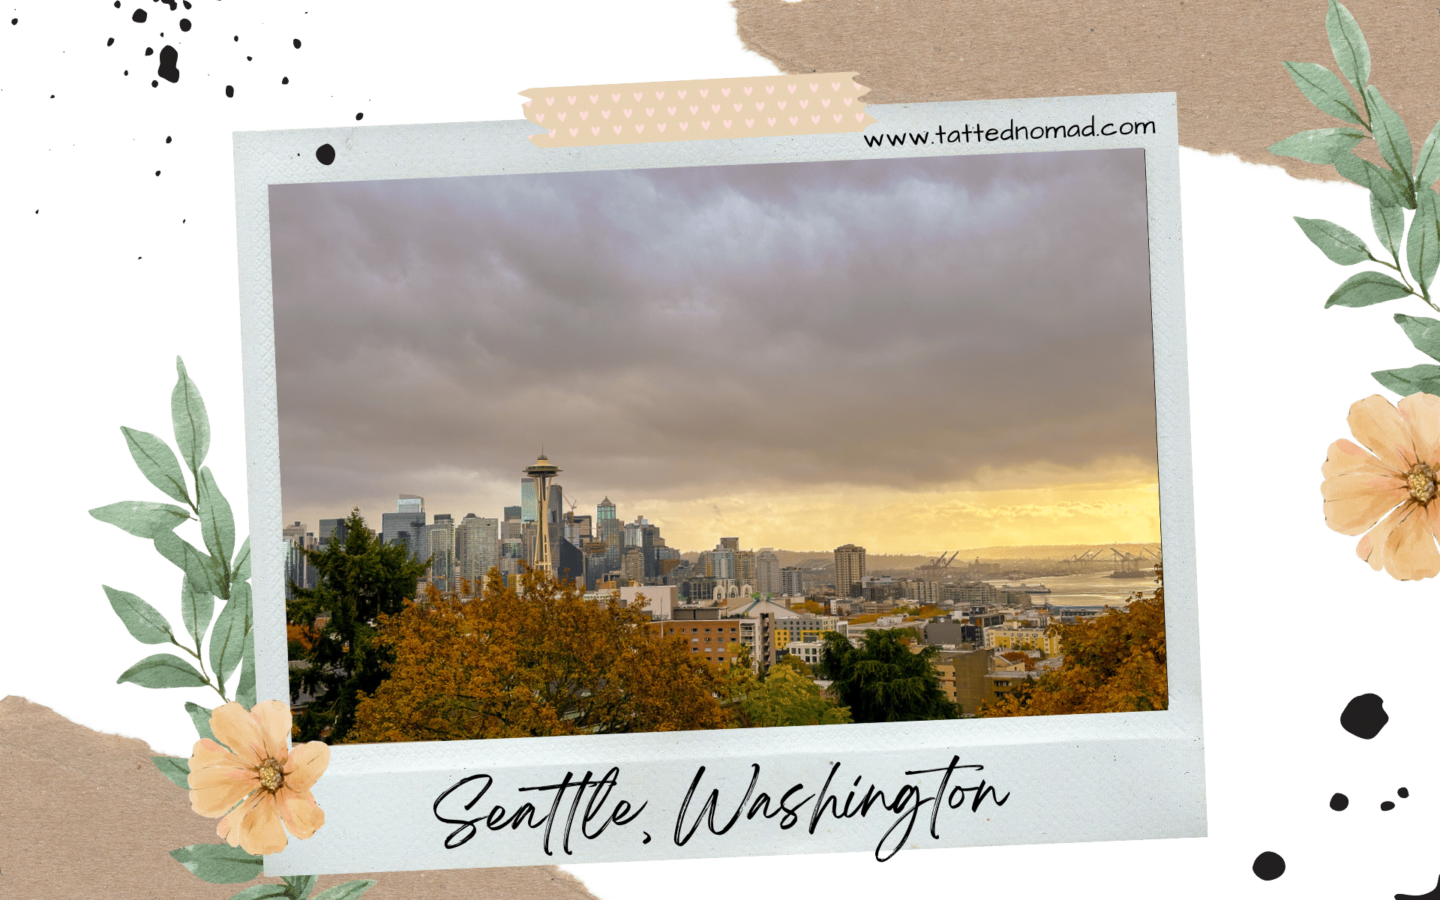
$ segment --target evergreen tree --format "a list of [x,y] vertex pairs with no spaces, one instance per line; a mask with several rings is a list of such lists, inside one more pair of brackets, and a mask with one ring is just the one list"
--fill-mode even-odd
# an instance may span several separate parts
[[287,620],[313,637],[298,658],[308,665],[291,673],[290,688],[293,701],[302,689],[314,698],[296,723],[299,741],[321,740],[340,743],[354,725],[358,692],[373,694],[385,678],[391,651],[375,643],[377,619],[382,615],[398,614],[415,594],[418,579],[425,574],[426,563],[412,559],[404,545],[383,546],[367,527],[357,508],[344,523],[345,542],[332,541],[326,550],[304,552],[318,573],[317,588],[307,590],[291,584],[293,599],[287,602]]
[[823,637],[825,649],[820,666],[823,676],[832,682],[831,689],[839,704],[847,707],[856,723],[910,721],[958,718],[960,708],[946,697],[932,661],[939,649],[930,646],[914,653],[903,639],[910,630],[871,630],[864,636],[861,649],[855,648],[846,636],[828,631]]

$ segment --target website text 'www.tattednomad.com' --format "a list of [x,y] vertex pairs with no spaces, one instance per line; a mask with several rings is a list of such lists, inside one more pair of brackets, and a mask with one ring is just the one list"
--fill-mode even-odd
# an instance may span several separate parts
[[1155,121],[1115,122],[1098,123],[1093,115],[1088,124],[1048,125],[1016,125],[1012,118],[1005,128],[986,128],[979,124],[966,124],[959,128],[948,129],[942,125],[932,132],[862,135],[868,147],[915,145],[929,145],[933,136],[935,144],[1027,140],[1037,140],[1062,138],[1156,134]]

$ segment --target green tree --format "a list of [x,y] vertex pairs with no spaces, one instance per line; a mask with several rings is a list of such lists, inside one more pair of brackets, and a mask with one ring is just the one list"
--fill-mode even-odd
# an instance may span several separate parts
[[929,646],[915,653],[903,639],[914,633],[908,629],[867,631],[860,649],[855,648],[846,636],[828,631],[823,637],[825,649],[820,666],[823,676],[832,682],[832,690],[839,702],[848,707],[854,722],[893,722],[958,718],[960,708],[946,697],[932,661],[939,649]]
[[849,710],[832,702],[823,696],[819,687],[805,673],[790,665],[784,664],[784,660],[793,658],[788,656],[772,668],[764,681],[754,685],[736,705],[736,724],[741,727],[768,727],[828,724],[848,724],[852,722]]
[[404,545],[383,546],[369,530],[357,508],[345,522],[345,542],[332,542],[326,550],[304,552],[318,573],[318,586],[312,590],[292,586],[294,598],[287,602],[287,621],[315,633],[314,643],[299,656],[307,666],[292,673],[290,687],[293,700],[302,689],[314,698],[297,722],[298,741],[321,740],[340,743],[354,725],[358,692],[373,694],[384,680],[391,651],[375,643],[377,620],[382,615],[398,614],[415,594],[418,579],[425,574],[425,563],[411,559]]
[[798,674],[808,678],[812,675],[810,666],[797,656],[788,653],[780,658],[772,668],[770,674],[773,675],[776,670],[781,667],[786,667],[791,669]]

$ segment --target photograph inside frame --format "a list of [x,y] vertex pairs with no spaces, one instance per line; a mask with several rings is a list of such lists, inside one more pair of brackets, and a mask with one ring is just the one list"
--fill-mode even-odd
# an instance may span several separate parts
[[720,729],[1166,710],[1167,697],[1145,150],[1111,149],[271,185],[269,203],[290,690],[299,739],[351,744]]

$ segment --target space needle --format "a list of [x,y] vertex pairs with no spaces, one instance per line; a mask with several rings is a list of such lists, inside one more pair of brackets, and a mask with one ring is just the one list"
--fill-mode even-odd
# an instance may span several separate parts
[[537,532],[535,552],[531,556],[532,568],[554,575],[554,561],[551,555],[548,514],[549,481],[562,470],[549,462],[543,451],[534,464],[524,469],[525,474],[533,479],[537,505]]

